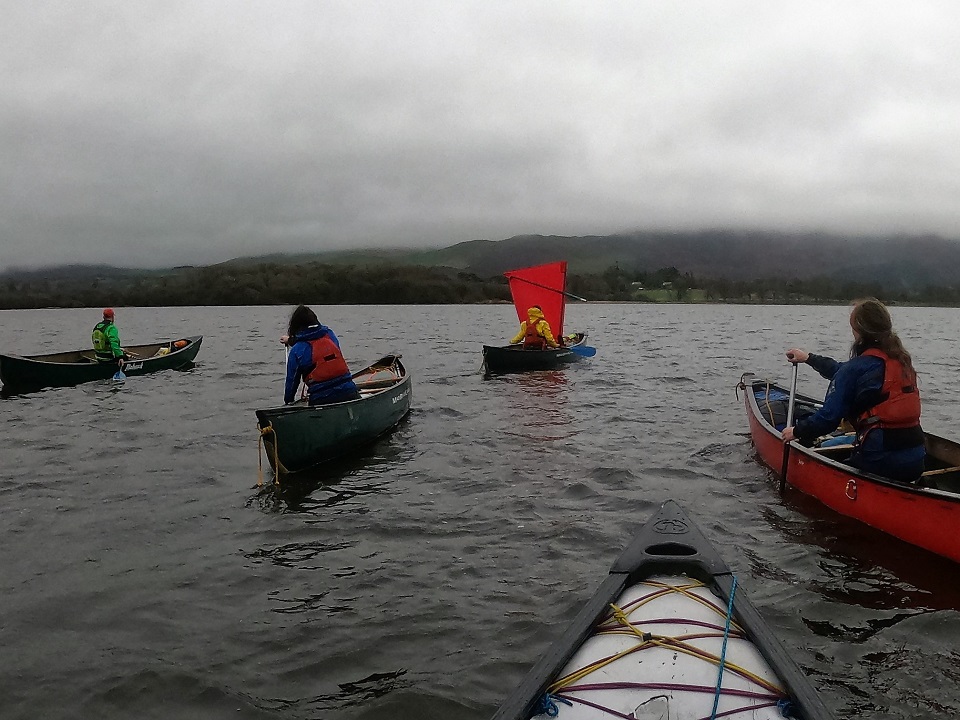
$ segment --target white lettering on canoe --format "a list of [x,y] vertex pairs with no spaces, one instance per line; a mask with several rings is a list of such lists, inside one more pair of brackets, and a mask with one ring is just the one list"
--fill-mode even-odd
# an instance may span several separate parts
[[125,371],[136,370],[142,369],[144,363],[140,362],[133,363],[124,363],[123,368]]
[[409,387],[403,391],[403,392],[392,399],[392,403],[395,404],[400,401],[404,398],[409,395],[410,391]]

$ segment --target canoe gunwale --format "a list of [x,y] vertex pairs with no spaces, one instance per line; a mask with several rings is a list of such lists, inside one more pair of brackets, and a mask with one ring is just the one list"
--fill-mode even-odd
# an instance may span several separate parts
[[[20,360],[24,360],[42,364],[74,366],[86,366],[96,361],[92,354],[94,350],[90,347],[79,350],[32,355],[2,354],[3,356]],[[173,349],[171,340],[159,341],[138,345],[124,346],[124,350],[138,355],[142,351],[154,350],[154,352],[163,347],[171,347],[171,351],[162,356],[136,356],[131,358],[129,362],[157,359],[161,357],[170,358],[187,351],[197,342],[202,340],[203,336],[191,336],[178,339],[186,340],[188,344],[181,348]],[[77,355],[81,359],[69,361],[58,361],[48,359],[64,355]]]
[[[271,408],[259,409],[255,411],[259,420],[262,415],[267,418],[289,414],[294,414],[309,410],[313,411],[313,414],[321,414],[325,411],[366,402],[383,393],[409,382],[410,376],[405,367],[400,361],[401,355],[388,355],[351,375],[352,380],[358,378],[371,369],[381,367],[389,367],[395,363],[400,369],[402,373],[397,381],[383,387],[372,388],[369,395],[339,402],[310,406],[307,398],[302,398],[290,404]],[[392,359],[389,365],[384,363],[388,358]]]

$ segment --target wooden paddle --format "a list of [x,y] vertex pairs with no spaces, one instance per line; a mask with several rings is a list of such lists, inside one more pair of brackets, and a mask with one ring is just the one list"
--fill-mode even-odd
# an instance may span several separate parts
[[[793,423],[793,419],[798,373],[798,363],[793,363],[793,372],[787,412],[786,427],[791,427]],[[786,442],[784,447],[781,476],[780,480],[779,489],[782,494],[785,488],[790,447],[790,443]]]

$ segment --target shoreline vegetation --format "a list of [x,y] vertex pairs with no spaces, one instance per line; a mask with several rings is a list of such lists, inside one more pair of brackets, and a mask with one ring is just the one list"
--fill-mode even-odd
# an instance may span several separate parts
[[[66,308],[108,306],[142,307],[175,306],[338,304],[467,304],[511,302],[507,281],[502,275],[487,277],[449,267],[396,264],[344,264],[316,262],[247,262],[160,270],[138,270],[84,266],[43,271],[7,273],[0,278],[0,309]],[[811,304],[845,304],[859,297],[874,296],[890,304],[951,307],[960,306],[960,287],[932,285],[899,289],[882,283],[819,277],[803,279],[774,277],[745,280],[698,276],[670,267],[650,271],[626,270],[614,265],[598,273],[568,273],[567,291],[593,301],[653,303]]]

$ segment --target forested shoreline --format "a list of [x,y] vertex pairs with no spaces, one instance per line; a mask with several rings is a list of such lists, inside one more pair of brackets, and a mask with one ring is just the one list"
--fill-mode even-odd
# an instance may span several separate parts
[[[145,307],[160,306],[338,304],[441,304],[509,302],[508,284],[503,276],[487,277],[443,267],[372,265],[345,265],[310,262],[295,264],[265,262],[246,265],[225,264],[205,267],[188,267],[163,271],[105,270],[101,273],[60,271],[24,273],[0,279],[0,309],[57,308],[109,306]],[[960,288],[937,286],[907,289],[886,288],[882,283],[852,282],[833,278],[732,280],[723,278],[696,277],[671,267],[648,272],[624,270],[615,265],[600,273],[568,275],[568,291],[593,301],[841,304],[862,296],[876,296],[890,303],[947,306],[960,306]]]

